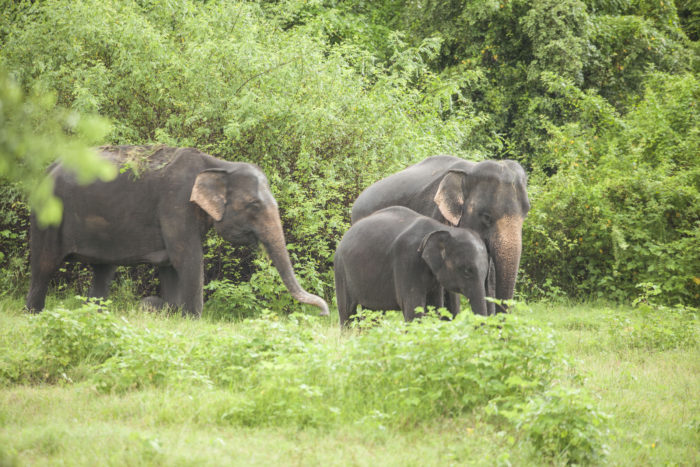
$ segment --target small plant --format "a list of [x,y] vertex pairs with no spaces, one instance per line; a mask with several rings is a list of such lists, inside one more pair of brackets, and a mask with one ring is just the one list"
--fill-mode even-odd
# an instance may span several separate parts
[[[37,344],[41,350],[38,361],[49,380],[71,368],[83,362],[98,363],[105,360],[117,352],[123,340],[129,337],[130,329],[118,321],[107,309],[112,302],[91,299],[75,310],[69,310],[61,307],[45,310],[35,318],[36,322],[35,333]],[[80,300],[87,300],[81,297],[76,297]]]
[[582,390],[556,386],[522,404],[518,404],[515,411],[508,413],[507,418],[514,422],[517,429],[522,431],[525,437],[530,440],[538,453],[567,464],[598,464],[607,453],[606,439],[609,435],[608,422],[610,417],[596,408],[594,402]]
[[211,317],[229,321],[235,319],[241,319],[255,316],[260,309],[257,298],[251,285],[249,282],[243,282],[235,283],[228,279],[224,278],[219,280],[214,280],[204,286],[205,290],[211,292],[206,303],[206,314]]
[[132,333],[129,340],[120,347],[119,351],[104,361],[98,366],[94,379],[97,389],[104,392],[120,392],[148,387],[173,386],[182,385],[211,387],[212,383],[205,375],[193,368],[188,353],[190,349],[189,343],[176,333],[163,333],[151,332]]

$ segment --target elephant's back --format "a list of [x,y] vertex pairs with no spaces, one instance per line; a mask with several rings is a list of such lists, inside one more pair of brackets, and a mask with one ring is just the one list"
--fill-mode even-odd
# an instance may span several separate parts
[[135,173],[156,171],[163,169],[173,162],[179,153],[179,149],[162,145],[123,145],[119,146],[103,146],[99,148],[100,153],[102,157],[109,160],[114,164],[125,170],[130,170]]
[[[152,173],[164,170],[180,156],[181,149],[169,147],[162,145],[148,146],[122,145],[120,146],[102,146],[97,149],[99,157],[111,163],[119,169],[117,179],[128,177],[132,182],[136,182]],[[47,173],[56,181],[59,186],[78,189],[85,185],[78,182],[73,172],[65,167],[59,162],[55,162],[48,168]]]
[[427,158],[420,162],[376,182],[365,189],[358,197],[353,205],[351,217],[353,223],[381,209],[392,206],[403,206],[408,207],[424,215],[431,215],[434,206],[432,198],[439,182],[447,171],[454,169],[469,170],[475,163],[444,154]]
[[342,238],[338,250],[342,256],[348,250],[354,250],[361,249],[375,256],[388,253],[400,237],[404,236],[405,232],[417,230],[416,226],[420,226],[420,231],[433,228],[440,228],[441,224],[408,208],[401,206],[391,206],[382,209],[360,220],[351,227]]

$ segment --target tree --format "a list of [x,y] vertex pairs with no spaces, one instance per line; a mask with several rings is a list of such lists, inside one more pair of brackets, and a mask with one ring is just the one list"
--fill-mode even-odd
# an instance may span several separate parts
[[95,150],[88,146],[103,139],[109,130],[108,120],[95,116],[82,116],[76,112],[56,106],[55,94],[25,93],[6,70],[0,68],[0,177],[19,184],[23,192],[27,195],[30,206],[36,210],[39,222],[44,225],[59,224],[62,213],[62,203],[53,194],[53,181],[44,174],[49,163],[57,158],[67,167],[73,170],[80,181],[87,183],[97,178],[108,180],[116,176],[116,170],[112,165],[100,159]]

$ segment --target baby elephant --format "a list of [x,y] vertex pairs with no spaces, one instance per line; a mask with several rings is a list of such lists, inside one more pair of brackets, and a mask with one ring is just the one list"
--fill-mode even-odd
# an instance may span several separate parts
[[[377,310],[402,310],[406,321],[414,320],[416,307],[443,306],[444,290],[465,295],[470,301],[472,309],[475,313],[486,315],[485,282],[488,270],[488,259],[485,245],[478,235],[468,229],[450,227],[405,207],[393,206],[379,211],[359,221],[348,230],[339,244],[335,254],[335,284],[338,308],[341,326],[345,326],[359,304],[368,309]],[[457,299],[456,309],[449,310],[455,316],[459,311],[459,304]]]

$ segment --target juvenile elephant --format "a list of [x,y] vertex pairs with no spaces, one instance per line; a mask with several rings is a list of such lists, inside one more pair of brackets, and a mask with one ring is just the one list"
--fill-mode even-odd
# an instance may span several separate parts
[[52,166],[49,171],[55,182],[54,192],[62,200],[64,209],[62,222],[59,227],[40,228],[32,214],[30,231],[31,267],[31,282],[26,304],[28,310],[39,311],[43,309],[49,281],[52,274],[65,259],[90,263],[95,271],[89,296],[106,297],[117,265],[151,263],[158,266],[162,299],[153,303],[165,303],[182,308],[183,313],[200,316],[203,305],[203,238],[211,226],[225,239],[235,245],[262,243],[268,252],[286,287],[296,300],[319,307],[322,315],[328,315],[328,307],[323,299],[304,290],[297,281],[288,255],[277,205],[264,174],[257,166],[246,163],[222,161],[192,148],[179,148],[139,146],[100,147],[102,156],[122,168],[120,176],[109,182],[97,182],[83,186],[59,164]]
[[[359,304],[366,308],[376,310],[389,310],[402,309],[405,321],[411,321],[415,316],[416,307],[443,306],[444,290],[462,294],[469,298],[473,312],[486,315],[485,289],[484,285],[488,267],[488,259],[486,247],[477,234],[468,229],[452,228],[404,207],[394,206],[379,211],[359,221],[348,230],[339,244],[335,254],[335,283],[338,308],[341,326],[345,326]],[[460,310],[449,309],[454,315]]]
[[[515,161],[484,161],[476,163],[451,156],[433,156],[379,181],[370,186],[360,194],[352,208],[352,224],[383,208],[394,205],[404,206],[446,224],[463,228],[469,228],[478,233],[486,246],[495,271],[495,298],[505,300],[512,300],[522,247],[522,224],[530,208],[527,192],[527,176],[522,167]],[[506,311],[500,306],[498,311]]]

